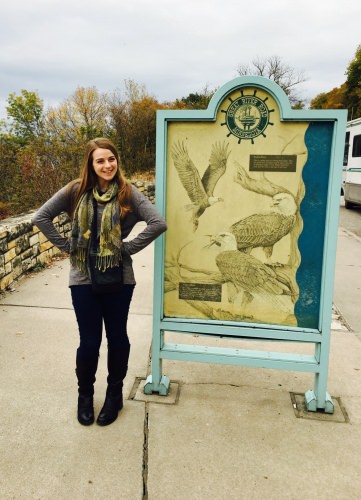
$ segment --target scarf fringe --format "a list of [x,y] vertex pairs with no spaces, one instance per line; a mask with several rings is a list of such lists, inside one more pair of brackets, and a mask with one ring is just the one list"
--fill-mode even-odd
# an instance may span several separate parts
[[104,272],[106,269],[115,267],[119,267],[121,264],[121,260],[120,255],[109,255],[105,256],[97,255],[96,261],[96,265],[97,269]]
[[76,252],[71,253],[70,256],[70,260],[71,264],[75,266],[82,272],[86,275],[88,275],[87,262],[87,250],[86,248],[78,247]]

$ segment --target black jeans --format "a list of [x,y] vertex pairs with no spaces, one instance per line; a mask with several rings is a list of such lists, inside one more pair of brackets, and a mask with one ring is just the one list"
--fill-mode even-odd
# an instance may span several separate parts
[[93,293],[91,285],[78,285],[71,287],[71,293],[73,305],[78,323],[80,338],[80,344],[77,352],[77,356],[84,361],[98,357],[102,338],[103,321],[104,323],[107,340],[109,348],[121,349],[125,349],[129,350],[129,341],[127,333],[127,322],[129,309],[135,285],[124,285],[122,291],[118,293],[101,295]]

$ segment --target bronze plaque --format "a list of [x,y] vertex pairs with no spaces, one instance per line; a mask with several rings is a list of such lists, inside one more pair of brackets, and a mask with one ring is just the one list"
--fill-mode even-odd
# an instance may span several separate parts
[[179,299],[188,300],[208,301],[215,302],[221,302],[222,298],[222,285],[218,284],[212,284],[190,283],[179,283]]
[[260,172],[296,172],[297,155],[250,155],[249,171]]

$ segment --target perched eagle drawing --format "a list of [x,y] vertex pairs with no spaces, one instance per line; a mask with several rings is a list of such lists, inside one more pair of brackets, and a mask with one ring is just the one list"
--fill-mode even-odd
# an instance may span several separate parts
[[262,247],[268,259],[271,257],[274,245],[290,232],[295,223],[296,219],[297,205],[292,195],[287,193],[280,193],[273,196],[272,210],[268,212],[255,214],[249,216],[235,223],[230,227],[230,231],[235,237],[237,244],[237,249],[242,252],[250,253],[253,248]]
[[183,142],[178,142],[171,148],[171,155],[178,173],[180,180],[188,195],[192,203],[192,219],[194,231],[197,229],[200,217],[208,207],[219,201],[223,201],[222,198],[213,196],[214,190],[219,180],[225,173],[229,154],[228,149],[228,144],[215,142],[212,146],[208,167],[201,178],[198,170],[191,159],[188,152],[187,145]]
[[222,276],[224,282],[227,283],[228,291],[228,298],[229,302],[233,302],[238,294],[243,293],[242,304],[245,305],[253,300],[253,294],[259,293],[277,295],[291,295],[291,287],[287,280],[283,276],[279,276],[276,271],[253,256],[237,250],[237,244],[235,236],[231,233],[227,232],[222,232],[213,237],[209,246],[217,245],[220,250],[216,257],[216,264]]

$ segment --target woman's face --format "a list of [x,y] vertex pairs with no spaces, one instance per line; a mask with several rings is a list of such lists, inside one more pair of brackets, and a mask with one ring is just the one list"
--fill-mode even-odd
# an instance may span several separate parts
[[94,171],[97,176],[97,183],[99,188],[103,191],[105,191],[116,174],[118,166],[116,158],[111,150],[107,149],[98,148],[94,150],[92,157],[92,162]]

